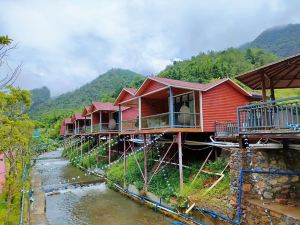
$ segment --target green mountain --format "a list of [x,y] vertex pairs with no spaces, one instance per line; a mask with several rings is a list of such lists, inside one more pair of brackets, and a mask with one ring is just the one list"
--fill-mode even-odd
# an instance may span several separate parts
[[[74,91],[63,94],[53,99],[49,99],[39,104],[33,104],[29,112],[30,117],[41,123],[39,126],[43,126],[47,128],[54,128],[53,137],[58,134],[59,126],[62,118],[68,116],[77,111],[81,111],[83,107],[90,104],[94,101],[113,101],[119,92],[124,86],[129,87],[136,87],[143,81],[145,77],[129,70],[119,69],[111,69],[98,77],[89,83],[82,86]],[[32,97],[39,100],[43,99],[45,94],[42,90],[46,90],[44,88],[33,91]]]
[[273,53],[279,56],[284,57],[290,56],[295,54],[300,53],[300,24],[289,24],[284,26],[276,27],[271,28],[264,31],[255,39],[251,42],[245,44],[240,47],[244,49],[249,48],[260,48]]
[[181,80],[197,82],[204,83],[208,82],[214,79],[233,77],[239,74],[263,65],[269,63],[279,58],[271,53],[266,52],[261,49],[249,49],[243,50],[234,48],[230,48],[223,51],[213,51],[206,53],[202,53],[187,60],[181,61],[174,61],[172,65],[167,66],[166,69],[160,72],[158,76],[169,78]]
[[31,92],[32,106],[30,107],[35,108],[36,108],[40,105],[50,100],[50,90],[46,87],[44,85],[44,87],[33,89],[29,92]]

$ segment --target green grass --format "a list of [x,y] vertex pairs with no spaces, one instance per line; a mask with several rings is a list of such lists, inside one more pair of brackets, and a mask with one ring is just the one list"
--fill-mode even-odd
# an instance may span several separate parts
[[[190,168],[184,168],[183,172],[184,182],[184,190],[180,195],[179,186],[179,173],[178,166],[161,164],[163,168],[151,179],[151,183],[149,180],[158,164],[154,159],[159,159],[159,151],[163,151],[164,146],[159,146],[152,156],[149,151],[147,156],[148,184],[148,191],[160,197],[166,201],[168,201],[172,198],[177,199],[177,206],[185,207],[187,197],[190,197],[197,200],[204,199],[208,200],[217,196],[221,196],[229,190],[229,183],[230,179],[228,174],[226,174],[222,181],[215,186],[209,193],[204,196],[205,191],[220,177],[217,175],[212,175],[204,173],[200,173],[196,180],[192,182],[201,165],[199,162],[195,163],[191,163],[187,165]],[[117,163],[112,165],[106,169],[107,178],[111,181],[121,184],[131,184],[135,186],[140,190],[143,190],[144,181],[137,163],[138,162],[141,169],[144,173],[144,159],[143,152],[139,152],[134,155],[127,156],[126,163],[126,177],[124,177],[124,160],[121,160]],[[107,145],[104,143],[91,153],[80,157],[80,148],[76,149],[66,149],[64,153],[74,165],[79,165],[85,168],[92,168],[97,166],[100,168],[108,164],[108,154]],[[222,172],[226,165],[228,160],[224,157],[219,157],[217,160],[208,162],[204,169],[211,172],[218,173]],[[98,156],[98,166],[97,164],[97,154]]]

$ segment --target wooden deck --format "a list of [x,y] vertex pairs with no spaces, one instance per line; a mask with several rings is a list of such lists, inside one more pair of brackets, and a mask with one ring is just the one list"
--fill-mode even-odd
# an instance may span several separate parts
[[153,128],[155,129],[150,129],[134,130],[124,131],[120,132],[120,135],[135,134],[151,134],[168,133],[176,133],[180,132],[187,133],[198,133],[203,132],[202,128]]

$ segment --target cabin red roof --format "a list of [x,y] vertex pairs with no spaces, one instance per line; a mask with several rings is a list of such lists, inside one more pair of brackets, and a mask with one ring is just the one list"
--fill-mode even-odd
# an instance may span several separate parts
[[230,79],[229,78],[225,78],[221,79],[208,83],[204,84],[200,83],[190,82],[166,78],[156,77],[148,77],[136,92],[135,96],[139,96],[146,89],[148,84],[152,81],[157,82],[167,87],[169,86],[179,88],[186,89],[203,91],[207,91],[225,82],[227,82],[232,86],[243,94],[247,96],[252,97],[252,94],[241,87]]
[[90,117],[86,117],[86,119],[83,115],[82,117],[82,113],[74,113],[76,114],[72,115],[71,120],[73,123],[75,120],[79,120],[90,119]]
[[124,90],[133,95],[135,95],[135,94],[137,90],[136,88],[124,88]]
[[127,97],[129,93],[130,97],[128,98],[132,98],[134,97],[137,90],[138,89],[132,88],[123,88],[121,92],[120,92],[118,96],[115,100],[114,104],[115,106],[119,104],[119,103],[123,101],[123,100],[126,96],[127,94]]
[[64,120],[64,124],[68,124],[72,123],[71,118],[65,118]]
[[90,114],[92,110],[92,105],[88,106],[85,106],[83,110],[82,115],[84,117]]
[[91,106],[90,107],[89,112],[84,115],[89,115],[94,112],[99,111],[109,111],[114,112],[119,110],[119,107],[118,106],[114,106],[114,104],[109,102],[93,102]]

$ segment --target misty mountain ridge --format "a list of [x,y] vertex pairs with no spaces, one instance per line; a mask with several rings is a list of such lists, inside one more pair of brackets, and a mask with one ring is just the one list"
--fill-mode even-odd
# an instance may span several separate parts
[[252,41],[241,46],[242,49],[253,48],[260,48],[273,53],[281,57],[286,57],[300,53],[300,24],[286,24],[288,25],[283,25],[270,28],[265,30]]

